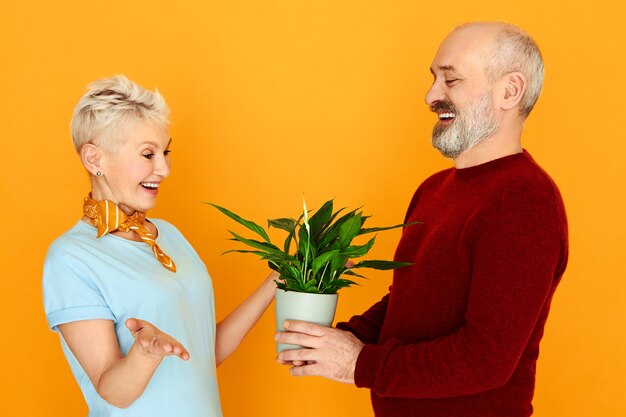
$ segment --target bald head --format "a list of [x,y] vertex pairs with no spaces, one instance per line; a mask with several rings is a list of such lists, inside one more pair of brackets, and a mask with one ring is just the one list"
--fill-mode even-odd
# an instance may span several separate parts
[[529,115],[539,97],[543,86],[544,68],[541,54],[534,40],[524,31],[516,26],[507,23],[497,22],[478,22],[459,25],[443,42],[456,42],[467,50],[471,51],[475,57],[483,62],[485,73],[492,82],[499,79],[507,73],[516,72],[523,74],[526,80],[526,90],[520,104],[520,114],[524,119]]

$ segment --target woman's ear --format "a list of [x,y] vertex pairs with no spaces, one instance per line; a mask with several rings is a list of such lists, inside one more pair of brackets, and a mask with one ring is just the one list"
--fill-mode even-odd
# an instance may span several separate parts
[[526,89],[526,85],[527,85],[525,76],[520,72],[512,72],[505,75],[504,80],[504,93],[501,108],[507,110],[519,105]]
[[86,168],[91,174],[95,176],[99,176],[102,174],[101,169],[101,150],[94,144],[89,143],[84,145],[81,149],[80,155],[83,163]]

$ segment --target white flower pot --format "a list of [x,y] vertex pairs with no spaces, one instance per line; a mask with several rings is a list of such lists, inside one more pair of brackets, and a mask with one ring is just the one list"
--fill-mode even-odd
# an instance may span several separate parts
[[[278,331],[284,331],[283,322],[288,319],[306,321],[325,326],[331,326],[334,319],[337,304],[338,294],[323,294],[305,293],[281,290],[277,288],[275,304],[276,310],[276,325]],[[277,343],[277,351],[302,348],[302,346],[289,344]]]

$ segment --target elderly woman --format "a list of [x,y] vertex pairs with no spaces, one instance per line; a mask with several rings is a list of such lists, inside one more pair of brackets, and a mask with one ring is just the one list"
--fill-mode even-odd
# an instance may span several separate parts
[[50,246],[45,263],[43,280],[45,308],[50,329],[60,332],[63,350],[90,409],[89,416],[186,417],[221,416],[221,411],[215,368],[233,352],[273,299],[275,275],[270,274],[253,294],[225,319],[216,325],[215,320],[212,283],[204,263],[183,235],[171,224],[161,219],[147,218],[145,212],[155,206],[159,188],[170,172],[169,110],[161,94],[147,90],[122,76],[117,76],[93,83],[75,108],[71,126],[74,145],[90,177],[91,191],[84,200],[81,219]]

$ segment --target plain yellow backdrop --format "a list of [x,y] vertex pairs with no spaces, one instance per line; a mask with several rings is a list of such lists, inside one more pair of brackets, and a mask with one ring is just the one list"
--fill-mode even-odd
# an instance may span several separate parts
[[[42,264],[48,244],[80,218],[81,199],[88,190],[87,178],[73,150],[68,130],[72,109],[89,81],[121,72],[148,88],[158,87],[172,108],[173,172],[162,188],[158,206],[150,215],[169,219],[183,231],[207,264],[214,280],[218,317],[222,317],[253,289],[266,272],[261,261],[244,255],[219,255],[232,246],[226,231],[235,225],[202,201],[219,203],[261,223],[268,218],[297,215],[303,193],[312,209],[332,197],[339,206],[363,206],[373,225],[400,223],[415,187],[432,172],[451,165],[430,146],[429,134],[435,120],[422,100],[431,80],[428,68],[441,39],[457,24],[473,20],[504,20],[520,25],[536,37],[547,66],[544,93],[526,125],[523,144],[560,185],[570,220],[571,254],[569,267],[554,300],[539,358],[535,404],[537,417],[614,417],[626,415],[626,257],[624,127],[626,84],[624,78],[626,32],[622,2],[470,1],[447,2],[326,0],[208,1],[122,0],[45,2],[2,0],[0,7],[0,228],[2,341],[0,345],[0,416],[75,417],[86,415],[86,406],[64,359],[57,336],[47,329],[42,305],[41,282]],[[225,416],[372,416],[368,391],[316,378],[294,379],[276,362],[271,310],[218,372]],[[361,286],[341,291],[338,320],[360,312],[384,295],[392,274],[371,272]],[[400,235],[395,231],[380,234],[371,257],[390,258]]]

